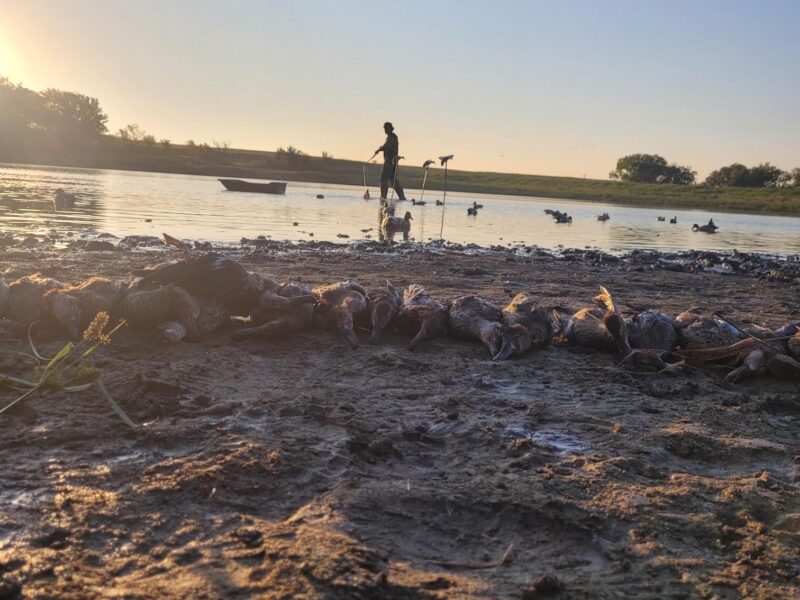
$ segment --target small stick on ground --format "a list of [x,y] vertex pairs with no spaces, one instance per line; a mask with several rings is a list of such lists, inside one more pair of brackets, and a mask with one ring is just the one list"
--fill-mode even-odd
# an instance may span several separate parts
[[460,563],[444,561],[428,561],[440,567],[459,569],[468,569],[475,570],[496,568],[502,566],[506,563],[513,548],[513,543],[510,543],[508,547],[499,559],[495,561],[486,563]]

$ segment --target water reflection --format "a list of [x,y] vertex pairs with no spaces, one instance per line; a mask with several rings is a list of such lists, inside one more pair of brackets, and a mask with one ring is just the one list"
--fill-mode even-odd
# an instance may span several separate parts
[[[160,235],[163,231],[180,238],[226,242],[263,235],[276,239],[341,241],[340,234],[352,240],[379,237],[381,217],[378,199],[364,200],[361,182],[348,186],[290,183],[285,196],[228,192],[212,177],[65,168],[0,166],[0,228],[48,231],[53,228],[92,233],[109,232],[119,236],[134,234]],[[438,238],[444,209],[444,237],[452,242],[510,246],[516,243],[534,244],[544,247],[597,247],[611,252],[641,248],[672,250],[695,249],[800,253],[800,219],[697,211],[633,208],[579,201],[449,193],[446,208],[435,204],[442,193],[426,189],[426,204],[414,206],[409,202],[394,202],[397,216],[410,210],[413,216],[411,236],[420,242]],[[78,195],[75,210],[54,213],[51,198],[58,187]],[[721,227],[715,235],[691,232],[692,223],[704,224],[711,218]],[[544,209],[559,209],[573,216],[572,224],[556,224]],[[476,216],[467,216],[467,208],[475,202],[486,205]],[[597,215],[606,212],[611,216],[607,222],[597,221]],[[418,190],[408,189],[407,197],[419,197]]]

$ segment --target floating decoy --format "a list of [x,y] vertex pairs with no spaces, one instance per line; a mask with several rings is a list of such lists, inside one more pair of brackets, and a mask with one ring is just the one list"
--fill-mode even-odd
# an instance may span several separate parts
[[670,225],[671,224],[677,224],[677,217],[675,216],[669,220]]

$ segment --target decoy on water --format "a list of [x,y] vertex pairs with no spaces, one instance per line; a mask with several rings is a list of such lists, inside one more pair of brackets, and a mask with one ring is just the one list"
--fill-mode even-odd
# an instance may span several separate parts
[[669,221],[670,224],[677,224],[677,217],[675,216],[673,216]]
[[692,231],[696,232],[715,233],[718,228],[715,224],[712,217],[707,224],[703,225],[693,224]]

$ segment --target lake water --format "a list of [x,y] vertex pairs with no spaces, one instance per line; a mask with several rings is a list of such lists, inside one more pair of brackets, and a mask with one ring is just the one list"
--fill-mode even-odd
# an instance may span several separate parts
[[[377,238],[378,200],[363,201],[364,187],[290,182],[285,196],[229,192],[213,177],[137,172],[8,165],[0,165],[0,228],[32,231],[71,230],[78,234],[159,235],[164,232],[183,239],[219,242],[237,242],[243,237],[267,236],[275,240],[309,240],[344,241],[340,233],[352,240]],[[800,218],[695,211],[634,208],[592,202],[479,194],[448,193],[442,238],[452,242],[491,245],[533,244],[546,248],[593,247],[616,253],[638,248],[669,250],[704,249],[775,253],[800,253]],[[410,202],[397,202],[397,214],[402,216],[407,209],[413,215],[412,237],[421,242],[439,238],[443,207],[433,204],[442,192],[426,192],[426,206],[412,206]],[[78,195],[75,210],[54,213],[51,200],[57,187]],[[691,232],[692,223],[704,224],[711,217],[720,228],[715,235]],[[542,211],[547,208],[569,212],[574,222],[560,225]],[[467,208],[474,200],[485,206],[476,217],[467,215]],[[421,193],[406,182],[408,198],[419,198]],[[607,211],[612,218],[606,222],[597,221],[596,216]],[[374,199],[380,194],[374,180],[370,190]],[[667,218],[663,223],[656,220],[659,215]],[[676,215],[678,224],[668,223]]]

